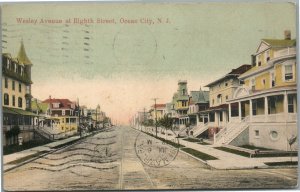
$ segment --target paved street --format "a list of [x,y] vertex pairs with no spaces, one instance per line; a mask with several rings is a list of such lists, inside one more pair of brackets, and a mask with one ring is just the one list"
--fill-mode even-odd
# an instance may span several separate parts
[[[295,186],[297,182],[297,168],[275,169],[230,170],[213,170],[197,160],[185,154],[179,152],[174,160],[170,164],[160,167],[151,167],[143,164],[137,156],[134,144],[137,137],[140,132],[128,127],[116,127],[104,131],[91,137],[85,139],[76,144],[38,159],[20,167],[4,173],[4,188],[7,190],[51,190],[92,189],[96,190],[115,189],[191,189],[195,188],[204,189],[227,188],[289,188]],[[142,133],[139,137],[147,139],[148,135]]]

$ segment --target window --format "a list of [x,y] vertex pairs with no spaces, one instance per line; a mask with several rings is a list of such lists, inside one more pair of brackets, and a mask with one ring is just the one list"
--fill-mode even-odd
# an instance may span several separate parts
[[252,102],[252,115],[257,115],[257,102],[258,101],[254,100]]
[[30,109],[30,103],[31,105],[30,99],[26,99],[26,108],[29,109]]
[[15,81],[12,81],[12,90],[15,90]]
[[266,82],[266,80],[264,79],[262,79],[262,83],[265,88]]
[[4,105],[9,105],[9,96],[6,92],[4,95]]
[[294,113],[294,96],[292,95],[288,95],[288,113]]
[[253,92],[255,89],[255,82],[256,84],[255,79],[252,79],[251,82],[251,88]]
[[13,94],[12,99],[12,105],[15,106],[15,96]]
[[217,97],[218,104],[221,104],[222,102],[222,95],[220,93]]
[[30,94],[30,86],[26,86],[26,93],[29,94]]
[[59,103],[53,103],[53,108],[59,108]]
[[22,102],[22,98],[20,97],[18,97],[18,107],[21,108],[22,108],[22,104],[23,106]]
[[225,87],[229,86],[228,85],[227,81],[225,84]]
[[22,86],[20,82],[19,84],[19,92],[23,91],[22,90]]
[[228,95],[227,94],[225,98],[226,98],[227,101],[228,99]]
[[8,88],[8,80],[9,79],[5,78],[5,88]]
[[258,64],[258,66],[261,66],[261,61],[259,61]]
[[255,130],[255,136],[258,137],[259,137],[259,130]]
[[273,73],[271,73],[271,86],[274,87],[275,85],[275,74]]
[[278,138],[278,132],[276,131],[271,131],[270,134],[271,139],[275,139],[274,140]]
[[270,51],[268,51],[270,50],[266,51],[266,61],[268,62],[270,59]]
[[285,81],[288,81],[293,79],[293,66],[291,65],[286,65],[285,68]]
[[62,115],[65,115],[65,110],[62,110]]
[[214,105],[214,99],[212,99],[212,105]]
[[185,89],[182,89],[182,95],[185,95],[186,91]]

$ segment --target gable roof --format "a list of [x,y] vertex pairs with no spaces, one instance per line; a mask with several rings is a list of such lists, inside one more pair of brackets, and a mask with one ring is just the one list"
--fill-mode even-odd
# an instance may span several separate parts
[[285,47],[296,46],[296,42],[295,38],[294,40],[278,39],[262,39],[262,41],[263,41],[269,45],[269,46],[274,47]]
[[228,73],[224,76],[206,85],[205,87],[209,87],[226,79],[226,78],[233,77],[237,77],[242,74],[249,70],[252,66],[248,64],[244,64],[235,69],[232,69],[232,71]]
[[209,91],[205,91],[199,90],[201,91],[191,91],[190,94],[190,100],[189,104],[204,103],[208,103],[209,101]]
[[71,108],[71,104],[75,104],[76,103],[72,102],[68,99],[60,99],[50,98],[45,100],[41,103],[49,103],[53,104],[54,103],[58,103],[60,104],[59,109],[67,109]]

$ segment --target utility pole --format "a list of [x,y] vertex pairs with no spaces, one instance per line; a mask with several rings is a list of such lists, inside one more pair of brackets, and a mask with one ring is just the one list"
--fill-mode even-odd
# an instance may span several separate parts
[[159,98],[153,98],[155,105],[154,103],[154,107],[155,111],[154,109],[155,113],[155,124],[156,136],[157,138],[157,117],[156,104],[156,100]]
[[146,114],[145,109],[146,111],[145,106],[143,110],[144,110],[144,120],[143,121],[145,126],[146,117]]
[[80,124],[80,117],[81,119],[80,115],[81,111],[80,110],[79,99],[77,99],[78,101],[77,100],[78,104],[78,119],[79,117],[78,122],[80,134],[80,139],[82,136],[82,130]]

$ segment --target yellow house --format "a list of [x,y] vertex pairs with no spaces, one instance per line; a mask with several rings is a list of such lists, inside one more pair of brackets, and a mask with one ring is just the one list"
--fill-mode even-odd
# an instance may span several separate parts
[[77,114],[76,113],[76,104],[68,99],[57,99],[49,97],[50,98],[45,100],[41,103],[47,103],[49,104],[49,108],[47,113],[52,121],[51,122],[51,127],[55,127],[59,132],[64,133],[74,134],[77,132],[78,128],[78,123],[79,123]]
[[[253,68],[245,73],[239,76],[239,79],[244,82],[244,85],[239,87],[233,95],[233,99],[229,100],[230,122],[248,122],[249,126],[249,144],[264,147],[285,150],[287,150],[288,140],[296,136],[297,132],[296,124],[297,120],[296,69],[296,40],[290,40],[290,31],[285,31],[285,39],[262,39],[254,55],[252,55],[252,62]],[[232,106],[238,106],[238,110],[234,110]]]

